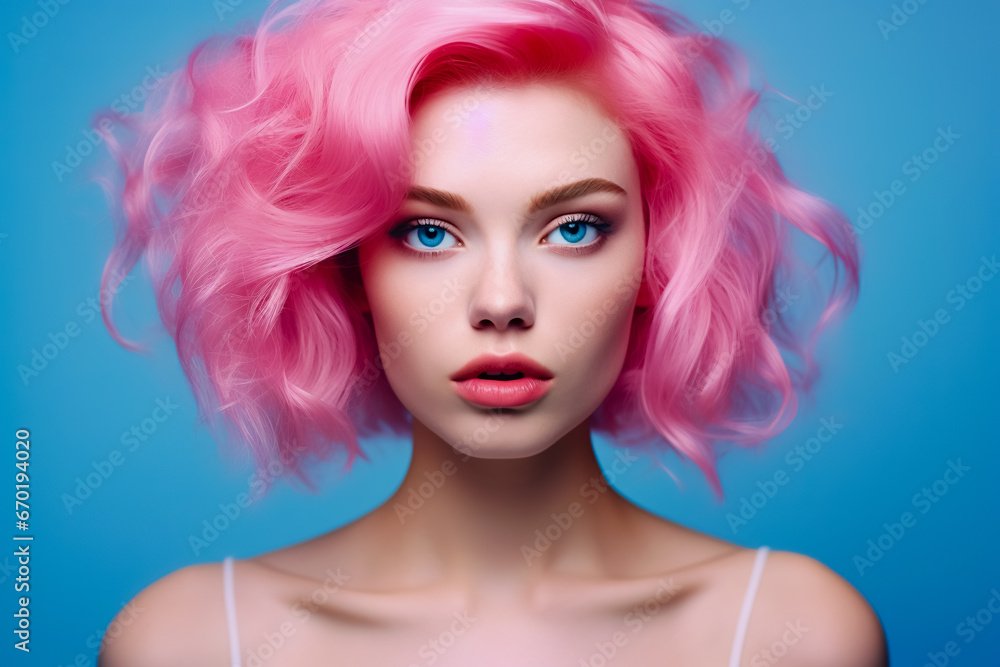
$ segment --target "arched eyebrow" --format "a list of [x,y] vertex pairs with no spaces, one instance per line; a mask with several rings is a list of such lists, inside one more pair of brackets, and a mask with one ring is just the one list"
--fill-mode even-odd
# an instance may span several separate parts
[[[598,192],[608,192],[620,195],[627,195],[627,191],[616,183],[602,178],[594,177],[555,187],[534,196],[529,204],[526,214],[530,215],[560,203]],[[413,186],[408,191],[406,200],[421,201],[437,206],[469,214],[474,214],[474,209],[461,195],[422,186]]]

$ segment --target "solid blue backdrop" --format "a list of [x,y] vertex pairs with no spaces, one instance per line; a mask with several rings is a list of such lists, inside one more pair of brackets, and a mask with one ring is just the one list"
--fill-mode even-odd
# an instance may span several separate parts
[[[1000,649],[1000,616],[988,610],[1000,603],[1000,545],[996,491],[1000,300],[998,208],[995,196],[999,52],[993,34],[1000,12],[996,2],[759,2],[755,0],[686,0],[673,3],[705,31],[720,34],[746,50],[756,73],[796,102],[769,95],[760,124],[793,182],[840,205],[859,231],[864,246],[861,297],[855,311],[824,338],[819,351],[824,370],[813,406],[804,401],[793,424],[761,452],[735,451],[719,463],[727,501],[719,506],[696,468],[666,457],[685,485],[679,490],[665,473],[643,461],[614,479],[623,494],[660,515],[740,544],[803,552],[829,565],[864,593],[884,621],[894,664],[925,665],[934,654],[954,665],[995,665]],[[372,443],[372,466],[363,462],[341,479],[331,471],[319,498],[282,485],[261,505],[232,512],[252,473],[247,459],[225,460],[201,424],[169,339],[161,335],[152,358],[129,353],[112,341],[96,313],[100,272],[114,237],[102,193],[86,176],[104,147],[87,132],[93,111],[106,105],[135,111],[155,77],[179,66],[200,39],[260,17],[266,4],[258,0],[93,3],[13,0],[0,9],[5,39],[3,124],[8,155],[2,166],[5,220],[0,228],[0,257],[6,276],[1,305],[5,324],[1,357],[7,484],[0,492],[14,506],[16,429],[31,431],[31,654],[12,649],[17,576],[14,540],[0,550],[3,664],[93,665],[101,632],[121,606],[150,582],[184,565],[272,550],[343,525],[377,507],[399,485],[410,455],[406,442]],[[129,338],[157,334],[148,275],[136,268],[120,293],[117,322]],[[599,441],[601,461],[610,461],[615,450]]]

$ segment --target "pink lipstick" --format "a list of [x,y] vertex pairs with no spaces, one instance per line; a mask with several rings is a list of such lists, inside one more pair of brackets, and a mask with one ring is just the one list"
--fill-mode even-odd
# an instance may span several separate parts
[[530,358],[519,353],[501,356],[495,355],[484,355],[472,360],[451,376],[456,392],[467,401],[486,407],[500,408],[519,407],[537,400],[544,396],[554,383],[553,374],[547,368]]

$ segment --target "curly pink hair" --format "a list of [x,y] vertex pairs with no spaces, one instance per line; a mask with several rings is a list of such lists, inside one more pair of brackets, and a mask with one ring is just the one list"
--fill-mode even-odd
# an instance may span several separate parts
[[[617,443],[653,447],[667,443],[699,466],[720,498],[723,493],[715,465],[723,444],[753,446],[785,429],[797,410],[796,388],[808,391],[819,374],[813,351],[820,331],[858,298],[858,250],[847,219],[831,204],[792,185],[748,119],[761,94],[749,87],[746,60],[731,44],[700,32],[679,14],[644,0],[306,0],[284,7],[275,2],[250,34],[206,39],[192,52],[185,67],[162,79],[142,112],[125,118],[106,109],[94,120],[117,164],[101,183],[111,195],[120,232],[104,270],[101,287],[113,289],[146,252],[161,318],[174,340],[183,370],[194,388],[202,420],[221,413],[262,468],[278,458],[310,487],[307,461],[346,447],[348,468],[362,451],[358,437],[408,433],[410,417],[381,374],[358,391],[352,379],[381,358],[370,321],[350,300],[350,285],[360,280],[353,254],[361,241],[380,231],[402,203],[412,168],[410,120],[420,98],[459,82],[498,86],[540,81],[572,83],[593,96],[628,136],[640,171],[648,239],[643,279],[656,303],[635,315],[624,369],[609,395],[591,418],[591,428]],[[834,287],[810,335],[798,334],[777,306],[779,281],[797,258],[788,245],[789,222],[821,243],[834,263]],[[143,349],[116,332],[109,303],[103,318],[114,339],[131,350]],[[804,361],[801,372],[788,369],[777,344]],[[105,117],[115,120],[111,132],[97,125]]]

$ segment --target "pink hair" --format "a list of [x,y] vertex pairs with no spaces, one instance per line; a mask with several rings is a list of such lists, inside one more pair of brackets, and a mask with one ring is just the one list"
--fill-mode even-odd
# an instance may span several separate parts
[[[698,32],[683,16],[645,0],[305,0],[283,8],[273,4],[252,34],[210,38],[193,50],[186,67],[163,79],[141,113],[122,118],[109,110],[95,117],[94,125],[105,137],[124,182],[113,186],[109,177],[102,182],[112,196],[120,234],[104,269],[101,286],[112,290],[146,252],[162,320],[195,391],[202,419],[220,412],[248,446],[260,469],[279,458],[308,486],[307,457],[327,458],[334,447],[365,459],[358,437],[408,433],[410,418],[381,373],[369,383],[355,378],[379,363],[379,350],[369,321],[348,298],[350,284],[359,280],[353,255],[361,241],[378,232],[403,201],[414,158],[410,155],[409,123],[417,101],[434,90],[464,82],[499,86],[534,81],[570,82],[591,94],[629,137],[641,173],[646,224],[649,232],[643,279],[655,303],[636,312],[626,362],[618,382],[591,418],[591,428],[617,442],[649,447],[666,442],[699,466],[721,498],[715,465],[722,443],[750,446],[781,433],[797,411],[796,388],[809,391],[819,372],[812,354],[820,331],[858,298],[858,248],[838,208],[791,185],[758,133],[748,129],[749,115],[761,96],[747,82],[746,59],[729,43]],[[778,307],[778,281],[795,260],[787,239],[790,223],[824,245],[835,266],[832,293],[809,337],[797,333]],[[110,303],[103,315],[114,340],[132,350],[142,350],[115,330]],[[111,117],[130,139],[121,141],[97,127],[101,117]],[[804,369],[790,373],[777,344],[803,360]]]

